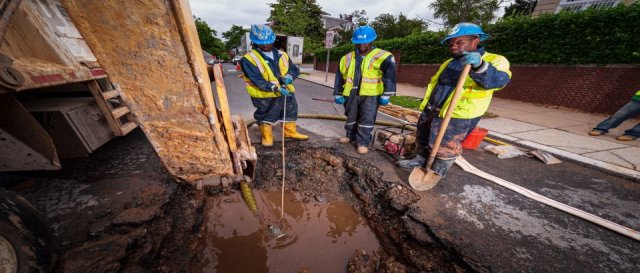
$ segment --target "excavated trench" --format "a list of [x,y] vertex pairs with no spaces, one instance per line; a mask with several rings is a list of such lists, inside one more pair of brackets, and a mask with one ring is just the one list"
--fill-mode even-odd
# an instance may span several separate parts
[[204,229],[205,245],[202,272],[242,272],[339,272],[463,272],[485,271],[480,267],[467,263],[461,255],[448,247],[430,232],[429,227],[411,218],[407,208],[421,198],[411,190],[402,185],[383,180],[381,171],[358,158],[351,158],[331,148],[294,147],[287,150],[284,218],[280,221],[280,187],[282,176],[281,154],[279,149],[258,149],[259,160],[253,185],[253,190],[258,206],[258,213],[252,213],[240,198],[240,189],[226,190],[212,188],[204,210]]

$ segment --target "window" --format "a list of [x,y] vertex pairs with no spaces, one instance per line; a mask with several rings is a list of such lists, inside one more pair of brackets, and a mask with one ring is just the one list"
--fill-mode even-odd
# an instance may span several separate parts
[[562,11],[579,11],[584,10],[588,8],[603,8],[612,7],[618,4],[621,0],[561,0],[556,10],[556,13]]

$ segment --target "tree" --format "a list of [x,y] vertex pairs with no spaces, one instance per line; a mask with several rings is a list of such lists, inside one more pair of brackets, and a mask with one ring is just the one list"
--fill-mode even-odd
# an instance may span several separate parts
[[355,11],[351,13],[352,23],[354,23],[355,26],[360,26],[367,25],[369,22],[369,17],[367,16],[367,12],[364,10],[355,10]]
[[[340,17],[344,19],[349,20],[354,24],[354,28],[358,28],[356,27],[370,24],[369,23],[369,18],[365,10],[356,10],[350,14],[342,14]],[[351,43],[351,39],[354,29],[345,29],[340,31],[339,31],[334,40],[335,41],[334,46],[338,46]]]
[[220,39],[216,37],[217,32],[213,29],[204,21],[200,18],[194,17],[197,31],[202,49],[212,54],[217,55],[226,54],[225,47],[223,43]]
[[435,18],[443,19],[445,27],[451,27],[460,22],[469,22],[484,25],[489,23],[495,18],[494,13],[505,0],[436,0],[428,6],[433,9]]
[[241,46],[241,42],[242,38],[249,30],[236,25],[232,25],[232,27],[227,31],[222,33],[222,36],[226,39],[225,44],[226,48],[229,49],[235,48]]
[[505,8],[505,13],[503,17],[503,18],[515,16],[520,15],[530,15],[533,11],[537,3],[537,0],[515,0],[515,2]]
[[313,39],[324,39],[324,30],[321,18],[322,15],[327,15],[317,3],[315,0],[277,0],[277,2],[268,4],[271,8],[270,16],[267,21],[272,23],[272,27],[274,31],[288,35],[301,36]]
[[402,13],[396,17],[390,14],[381,14],[375,18],[371,25],[376,31],[378,35],[378,39],[388,39],[400,37],[405,37],[411,34],[421,32],[427,29],[428,24],[424,21],[420,19],[409,19]]

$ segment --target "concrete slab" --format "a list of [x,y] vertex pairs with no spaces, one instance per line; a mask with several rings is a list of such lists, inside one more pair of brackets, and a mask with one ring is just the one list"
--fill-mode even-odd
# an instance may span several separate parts
[[526,113],[528,112],[525,112],[521,111],[498,106],[492,104],[489,108],[488,111],[496,115],[505,117],[509,117],[513,115],[516,115]]
[[520,138],[567,151],[573,151],[577,152],[585,150],[594,152],[598,151],[629,147],[627,145],[623,145],[616,143],[591,137],[586,135],[579,135],[556,129],[546,129],[542,130],[511,134],[512,136]]
[[519,111],[531,113],[538,113],[548,111],[548,108],[543,106],[527,103],[525,103],[509,100],[494,98],[492,100],[492,104],[502,107]]
[[620,149],[591,153],[584,154],[584,156],[603,161],[636,170],[640,170],[640,157],[638,156],[640,153],[640,147],[629,147]]
[[525,114],[521,114],[513,115],[509,116],[509,118],[541,126],[549,128],[555,128],[585,124],[585,122],[553,117],[548,115],[544,115],[544,113],[529,113]]
[[523,132],[546,129],[543,127],[524,122],[513,120],[508,118],[498,117],[497,118],[483,119],[480,121],[479,126],[499,133],[508,134],[519,132]]
[[548,108],[548,110],[539,114],[546,116],[556,118],[576,121],[584,123],[590,123],[594,125],[608,117],[606,115],[602,115],[582,112],[575,111],[564,109],[554,109]]

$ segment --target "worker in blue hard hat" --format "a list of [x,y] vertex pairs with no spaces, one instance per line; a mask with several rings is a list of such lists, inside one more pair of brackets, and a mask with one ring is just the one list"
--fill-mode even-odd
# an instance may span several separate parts
[[[296,125],[298,110],[297,102],[294,93],[295,89],[292,83],[299,76],[299,69],[292,62],[287,53],[274,48],[275,34],[267,25],[252,25],[250,31],[250,39],[255,49],[244,55],[240,62],[245,86],[255,107],[254,118],[259,126],[262,135],[261,146],[269,147],[273,145],[273,138],[272,129],[273,125],[279,122],[284,122],[284,137],[305,141],[309,136],[298,133]],[[286,119],[282,121],[284,113]]]
[[368,153],[368,146],[372,140],[372,133],[376,119],[378,106],[388,104],[391,96],[395,95],[396,89],[396,67],[393,55],[389,52],[375,47],[372,42],[377,38],[375,30],[369,26],[359,26],[354,32],[351,40],[356,49],[342,57],[339,64],[339,71],[336,75],[333,94],[335,98],[335,103],[344,104],[345,112],[347,118],[345,126],[346,136],[337,140],[342,143],[354,142],[357,146],[357,153],[362,154]]
[[490,37],[478,25],[467,23],[459,23],[452,28],[441,44],[447,46],[452,57],[444,62],[428,84],[420,109],[422,112],[418,122],[417,139],[421,147],[416,158],[409,160],[403,160],[396,162],[400,166],[408,169],[424,166],[426,160],[434,143],[449,104],[452,98],[456,85],[464,66],[468,64],[472,67],[464,85],[464,93],[453,112],[452,116],[437,153],[432,169],[438,176],[438,181],[445,176],[448,170],[462,151],[461,141],[474,129],[481,117],[487,110],[491,101],[493,92],[497,91],[503,88],[509,83],[511,76],[509,61],[503,56],[487,52],[480,43]]

